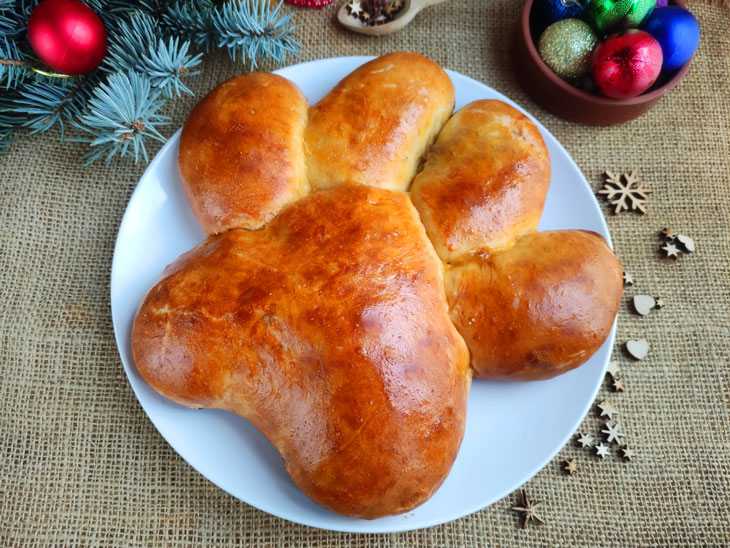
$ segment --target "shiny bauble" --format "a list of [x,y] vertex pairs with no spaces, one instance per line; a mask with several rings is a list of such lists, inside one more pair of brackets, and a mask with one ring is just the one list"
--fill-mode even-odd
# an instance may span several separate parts
[[583,11],[585,0],[536,0],[533,5],[540,23],[540,29],[548,26],[557,21],[572,18],[579,18]]
[[613,31],[639,27],[648,18],[655,6],[656,0],[589,0],[584,12],[585,19],[600,33],[605,33]]
[[608,97],[619,99],[625,99],[637,96],[651,87],[658,77],[662,68],[663,51],[657,40],[645,31],[633,29],[610,37],[596,48],[593,57],[592,75],[595,83],[601,92]]
[[28,23],[28,38],[33,50],[41,61],[57,72],[70,75],[84,74],[94,70],[101,62],[107,52],[107,34],[102,22],[95,12],[78,0],[43,0],[31,13]]
[[700,38],[700,31],[699,24],[696,19],[689,11],[677,6],[669,6],[655,10],[643,28],[659,42],[663,53],[663,70],[675,70],[680,68],[690,60],[698,46]]
[[592,52],[598,44],[598,39],[592,28],[584,21],[577,19],[565,19],[556,22],[549,26],[540,37],[538,43],[538,51],[544,62],[560,77],[565,80],[574,81],[590,71]]
[[656,2],[655,9],[663,7],[666,7],[668,4],[668,0],[656,0]]

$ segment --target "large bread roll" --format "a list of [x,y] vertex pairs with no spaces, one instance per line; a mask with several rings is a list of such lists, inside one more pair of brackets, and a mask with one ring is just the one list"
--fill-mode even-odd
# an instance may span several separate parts
[[340,514],[367,519],[404,512],[426,501],[446,477],[456,456],[464,430],[467,395],[471,376],[466,346],[449,319],[443,288],[442,267],[406,194],[346,184],[332,190],[319,192],[290,205],[262,231],[231,230],[204,242],[171,265],[140,306],[133,327],[133,354],[138,369],[150,386],[172,400],[187,406],[226,409],[249,419],[280,452],[295,483],[315,501]]

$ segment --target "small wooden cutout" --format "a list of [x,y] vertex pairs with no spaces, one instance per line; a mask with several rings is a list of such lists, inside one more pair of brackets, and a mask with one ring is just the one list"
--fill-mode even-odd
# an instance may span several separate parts
[[624,392],[625,388],[625,387],[624,383],[622,379],[614,379],[612,386],[614,392]]
[[675,242],[680,249],[685,252],[690,253],[695,252],[695,245],[693,239],[685,235],[680,234],[676,236]]
[[634,210],[644,214],[646,213],[646,201],[652,190],[644,187],[641,181],[634,171],[621,175],[617,175],[607,170],[605,173],[606,181],[602,189],[598,191],[598,194],[604,195],[611,205],[614,206],[614,214],[618,214],[622,211]]
[[564,461],[564,465],[563,468],[566,473],[570,475],[574,475],[578,470],[578,466],[574,459],[569,459]]
[[671,229],[669,228],[665,228],[661,231],[661,235],[668,240],[673,240],[676,236],[675,232]]
[[621,369],[617,361],[610,361],[608,364],[607,369],[607,373],[611,375],[612,378],[616,379],[618,375],[619,372],[621,372]]
[[604,401],[597,406],[601,411],[600,416],[606,416],[610,419],[612,419],[614,414],[619,413],[615,406],[611,403],[607,401]]
[[603,458],[609,454],[609,446],[606,445],[601,442],[601,443],[596,446],[596,455],[602,458]]
[[635,295],[633,298],[633,304],[634,308],[639,315],[645,316],[649,315],[652,309],[658,308],[656,299],[648,295]]
[[670,242],[661,247],[661,249],[665,254],[666,258],[670,258],[677,259],[682,251],[673,243]]
[[578,442],[583,448],[588,448],[592,446],[594,441],[593,437],[589,435],[584,433],[580,433],[579,435]]
[[627,461],[632,461],[635,456],[635,454],[633,450],[632,450],[627,446],[620,449],[623,458]]
[[647,356],[649,349],[649,343],[644,339],[639,340],[630,340],[626,342],[626,349],[631,356],[637,360],[641,360]]
[[535,511],[538,506],[544,503],[544,501],[535,501],[528,495],[524,489],[520,493],[518,500],[518,506],[512,507],[512,510],[520,513],[520,527],[524,529],[532,521],[538,522],[547,526],[547,522],[542,519]]
[[601,432],[606,435],[607,441],[609,443],[616,443],[619,445],[623,445],[624,434],[620,430],[620,426],[618,422],[613,423],[611,422],[605,422],[605,428]]
[[623,272],[623,280],[624,286],[631,286],[635,283],[632,277],[628,272],[624,271]]

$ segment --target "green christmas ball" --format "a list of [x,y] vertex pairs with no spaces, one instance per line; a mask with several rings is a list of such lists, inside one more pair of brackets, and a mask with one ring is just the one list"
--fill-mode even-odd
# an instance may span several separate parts
[[539,38],[538,45],[538,50],[541,57],[550,68],[560,77],[565,80],[573,81],[578,79],[589,71],[591,64],[591,55],[598,43],[598,39],[592,28],[585,21],[570,18],[558,21],[550,25]]
[[639,27],[646,20],[653,10],[656,4],[656,0],[590,0],[584,12],[586,20],[601,33]]

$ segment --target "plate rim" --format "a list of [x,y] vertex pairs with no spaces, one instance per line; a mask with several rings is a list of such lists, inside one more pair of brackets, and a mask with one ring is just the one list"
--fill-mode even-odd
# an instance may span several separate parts
[[[191,467],[205,479],[234,498],[262,511],[281,519],[311,528],[340,532],[377,534],[403,532],[424,529],[452,522],[480,511],[498,502],[528,482],[551,462],[570,440],[589,412],[603,383],[607,366],[610,361],[616,337],[618,314],[614,320],[611,331],[601,347],[608,345],[610,349],[585,407],[577,416],[575,424],[553,452],[526,474],[520,484],[512,489],[499,493],[485,503],[471,506],[467,509],[445,514],[413,526],[406,519],[392,526],[376,530],[359,526],[360,522],[374,523],[379,520],[366,520],[351,519],[349,527],[338,527],[314,525],[289,516],[268,504],[255,504],[231,491],[205,474],[179,452],[158,425],[158,421],[148,411],[131,377],[122,352],[121,328],[115,320],[114,282],[122,229],[131,214],[131,205],[148,175],[153,172],[171,147],[177,146],[182,126],[168,138],[141,175],[128,201],[117,229],[110,272],[110,304],[114,334],[118,352],[128,382],[140,406],[159,434],[171,448]],[[593,198],[592,204],[603,229],[603,236],[613,251],[613,244],[605,216],[585,175],[560,141],[538,120],[519,104],[496,89],[467,75],[444,67],[450,78],[455,76],[497,94],[500,99],[515,107],[535,124],[541,132],[550,135],[570,165],[581,175],[580,179]],[[350,62],[358,66],[378,56],[360,55],[331,57],[302,62],[270,71],[276,75],[298,67],[326,63]]]

